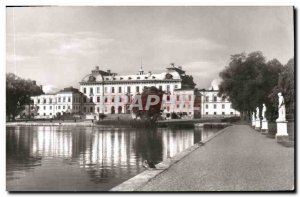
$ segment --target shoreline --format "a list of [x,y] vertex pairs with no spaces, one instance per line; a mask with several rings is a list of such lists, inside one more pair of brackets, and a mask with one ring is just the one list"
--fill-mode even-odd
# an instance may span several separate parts
[[228,127],[222,129],[215,134],[211,136],[203,141],[198,142],[172,157],[165,160],[164,160],[156,165],[156,169],[148,169],[140,173],[133,177],[118,185],[109,190],[109,192],[130,192],[135,191],[147,184],[148,182],[160,174],[166,171],[172,166],[183,159],[197,149],[204,145],[211,140],[231,127],[232,126],[228,126]]

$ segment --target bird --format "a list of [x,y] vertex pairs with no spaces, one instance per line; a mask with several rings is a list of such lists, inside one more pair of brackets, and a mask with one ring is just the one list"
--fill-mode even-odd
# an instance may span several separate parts
[[147,169],[156,169],[155,165],[152,161],[144,160],[143,163],[143,167],[145,167]]

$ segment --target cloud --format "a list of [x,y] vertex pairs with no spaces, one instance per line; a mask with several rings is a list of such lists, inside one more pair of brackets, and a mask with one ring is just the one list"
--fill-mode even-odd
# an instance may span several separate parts
[[163,37],[162,36],[161,40],[166,43],[172,44],[183,45],[191,45],[195,47],[201,47],[201,49],[205,50],[209,50],[224,49],[225,47],[226,46],[217,43],[209,39],[203,38],[194,38],[196,39],[188,38],[182,38],[172,35],[168,35]]
[[11,54],[7,54],[6,57],[6,61],[10,63],[16,61],[18,62],[29,61],[37,59],[37,57],[33,56],[23,55],[15,54],[17,55]]
[[48,94],[51,93],[55,93],[59,91],[59,88],[58,88],[53,85],[49,84],[47,85],[43,85],[42,90],[43,88],[44,93]]

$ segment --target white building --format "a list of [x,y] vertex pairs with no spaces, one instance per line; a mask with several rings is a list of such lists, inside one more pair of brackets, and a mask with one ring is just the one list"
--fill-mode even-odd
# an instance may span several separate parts
[[[177,67],[173,63],[163,72],[158,74],[154,74],[150,72],[144,73],[142,67],[136,75],[118,75],[108,70],[106,71],[100,70],[98,66],[82,79],[80,83],[80,90],[88,99],[83,103],[86,108],[82,111],[85,113],[102,113],[106,114],[125,113],[129,113],[128,106],[129,108],[129,101],[137,94],[142,93],[144,87],[149,87],[153,86],[164,91],[166,94],[163,98],[163,102],[166,107],[170,105],[171,100],[170,98],[174,96],[177,90],[186,89],[193,89],[195,85],[192,81],[191,77],[185,74],[181,67]],[[190,111],[193,111],[192,107]]]
[[65,88],[62,90],[54,94],[47,94],[36,96],[30,97],[33,101],[32,109],[35,109],[35,114],[30,114],[36,117],[34,118],[52,118],[55,116],[63,115],[64,113],[75,114],[80,114],[82,110],[83,106],[84,95],[77,89],[70,87],[69,88]]
[[221,117],[236,116],[240,116],[240,113],[236,110],[232,108],[232,106],[231,102],[227,98],[220,96],[218,96],[219,88],[218,89],[218,84],[214,84],[214,80],[211,87],[207,90],[202,90],[200,91],[201,97],[201,117]]

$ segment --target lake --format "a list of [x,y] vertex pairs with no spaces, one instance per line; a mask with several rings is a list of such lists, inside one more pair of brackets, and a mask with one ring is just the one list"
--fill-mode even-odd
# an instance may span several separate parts
[[163,160],[173,156],[196,143],[216,133],[220,129],[186,128],[171,128],[139,129],[111,127],[47,126],[6,126],[6,182],[8,191],[106,191],[140,173],[145,170],[142,165],[142,162],[147,159],[157,164]]

